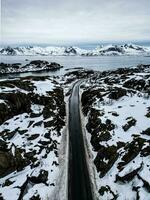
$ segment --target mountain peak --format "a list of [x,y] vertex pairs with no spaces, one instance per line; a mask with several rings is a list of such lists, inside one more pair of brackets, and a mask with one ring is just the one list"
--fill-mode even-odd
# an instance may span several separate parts
[[104,45],[106,46],[100,45],[99,45],[94,49],[90,50],[82,49],[78,47],[69,46],[67,47],[54,47],[50,46],[46,47],[30,46],[25,47],[15,47],[13,48],[9,46],[5,48],[0,49],[0,54],[3,55],[12,55],[10,56],[17,55],[59,55],[63,56],[68,55],[78,55],[83,56],[81,55],[87,56],[91,56],[95,55],[99,56],[104,55],[150,55],[150,48],[133,44],[114,45],[110,44],[111,45]]

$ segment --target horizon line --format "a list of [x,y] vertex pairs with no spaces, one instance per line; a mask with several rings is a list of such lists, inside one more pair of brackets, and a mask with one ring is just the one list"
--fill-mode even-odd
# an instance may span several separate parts
[[92,46],[107,45],[111,44],[114,45],[131,44],[143,45],[143,47],[145,43],[146,47],[148,45],[150,45],[150,40],[126,40],[122,41],[104,41],[82,42],[65,42],[61,43],[63,42],[58,43],[54,42],[56,43],[37,43],[39,42],[35,43],[36,42],[32,43],[26,43],[28,42],[22,43],[11,43],[13,44],[6,43],[2,44],[1,42],[0,47],[4,48],[5,47],[13,47],[17,46],[15,47],[27,46],[31,46],[35,47],[33,46],[45,47],[52,46],[59,47],[66,46],[64,47],[73,46]]

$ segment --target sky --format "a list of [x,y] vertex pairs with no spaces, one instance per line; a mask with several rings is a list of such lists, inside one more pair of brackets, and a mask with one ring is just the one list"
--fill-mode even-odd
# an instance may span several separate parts
[[150,41],[150,0],[54,0],[1,0],[1,44],[54,44],[58,45],[76,43],[87,43],[117,41]]

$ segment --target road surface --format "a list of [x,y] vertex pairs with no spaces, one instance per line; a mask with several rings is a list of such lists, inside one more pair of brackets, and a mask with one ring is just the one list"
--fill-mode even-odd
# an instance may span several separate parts
[[68,189],[68,200],[93,200],[89,175],[88,168],[87,168],[85,152],[83,138],[81,125],[80,120],[79,99],[79,91],[80,83],[82,82],[76,82],[74,86],[72,92],[69,103],[69,160]]

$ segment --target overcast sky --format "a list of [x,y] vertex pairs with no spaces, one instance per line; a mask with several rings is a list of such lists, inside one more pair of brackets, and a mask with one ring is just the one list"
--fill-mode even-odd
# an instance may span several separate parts
[[1,28],[2,42],[5,44],[31,44],[35,43],[40,44],[58,44],[69,43],[88,42],[115,41],[150,40],[150,0],[1,0]]

